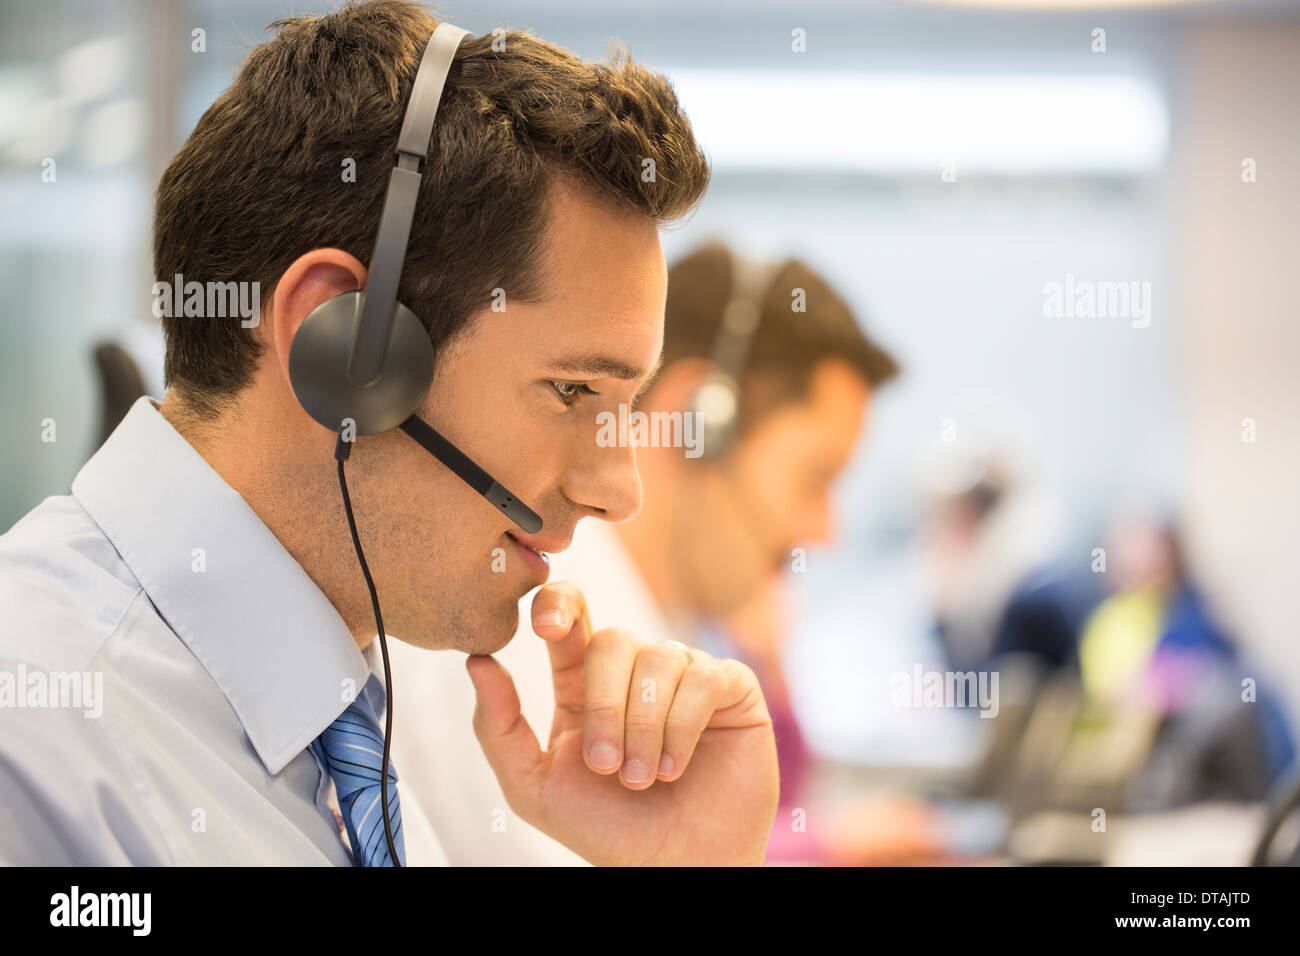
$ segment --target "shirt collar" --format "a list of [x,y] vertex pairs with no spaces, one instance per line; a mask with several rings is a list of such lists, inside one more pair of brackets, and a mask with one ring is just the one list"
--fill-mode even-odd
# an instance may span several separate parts
[[363,655],[337,610],[254,511],[167,420],[152,397],[142,396],[71,484],[72,493],[120,553],[161,616],[220,687],[269,773],[276,774],[337,718],[375,673],[374,642]]

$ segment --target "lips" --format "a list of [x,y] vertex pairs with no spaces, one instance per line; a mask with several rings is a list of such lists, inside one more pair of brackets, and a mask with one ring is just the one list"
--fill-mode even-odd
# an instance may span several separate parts
[[533,550],[547,555],[560,553],[568,548],[571,542],[571,535],[564,538],[547,539],[524,537],[512,531],[506,531],[507,536]]
[[544,584],[549,577],[550,569],[548,553],[536,546],[526,543],[509,532],[505,534],[512,541],[524,564],[539,580],[539,584]]

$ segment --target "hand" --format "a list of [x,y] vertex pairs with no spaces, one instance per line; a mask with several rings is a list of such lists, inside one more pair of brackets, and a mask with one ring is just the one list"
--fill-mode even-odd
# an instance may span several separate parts
[[772,723],[756,676],[742,663],[669,644],[645,642],[616,627],[592,634],[585,598],[573,583],[559,582],[541,588],[532,605],[533,628],[549,645],[556,703],[548,747],[544,752],[522,713],[514,682],[501,663],[491,656],[469,656],[466,665],[477,692],[474,731],[513,811],[528,822],[597,865],[761,865],[778,802],[779,779]]

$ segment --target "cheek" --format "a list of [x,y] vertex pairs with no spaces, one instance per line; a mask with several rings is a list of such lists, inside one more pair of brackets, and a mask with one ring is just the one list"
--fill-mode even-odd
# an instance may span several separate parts
[[[491,536],[496,513],[475,491],[457,477],[448,473],[442,465],[428,459],[440,473],[430,481],[424,478],[403,482],[391,477],[384,492],[385,504],[383,523],[392,544],[404,561],[409,562],[417,577],[426,576],[431,570],[445,574],[456,574],[461,566],[478,560],[480,552],[487,552],[486,539]],[[426,470],[430,464],[421,463]]]
[[546,519],[548,510],[554,516],[573,522],[562,502],[565,496],[581,503],[588,502],[593,482],[603,479],[607,451],[597,443],[594,415],[588,415],[580,422],[532,417],[521,421],[507,445],[506,459],[512,482],[503,480],[507,487]]
[[755,457],[749,469],[749,496],[756,506],[756,518],[766,524],[761,537],[783,541],[788,535],[789,528],[798,524],[808,506],[802,482],[804,478],[802,463],[807,452],[805,448],[793,443],[785,443],[781,447],[769,449],[771,453]]

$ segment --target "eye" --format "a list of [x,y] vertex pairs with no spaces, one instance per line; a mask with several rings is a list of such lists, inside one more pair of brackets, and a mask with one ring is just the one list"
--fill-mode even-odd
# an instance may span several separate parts
[[550,385],[566,406],[574,406],[582,395],[598,395],[586,383],[574,383],[558,381],[549,381]]

